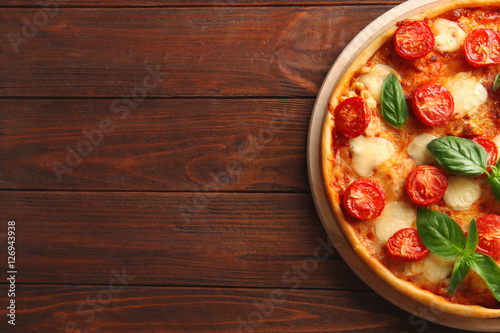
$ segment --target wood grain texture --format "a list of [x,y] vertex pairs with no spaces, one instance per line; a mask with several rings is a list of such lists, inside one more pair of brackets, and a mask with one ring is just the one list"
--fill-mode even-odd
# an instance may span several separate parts
[[[61,9],[53,16],[44,18],[37,9],[1,9],[0,14],[0,29],[4,35],[0,48],[0,62],[9,65],[0,67],[0,96],[116,97],[134,94],[147,97],[172,96],[316,96],[325,75],[341,51],[354,36],[372,20],[393,6],[379,6],[258,7],[230,7],[147,9]],[[162,72],[157,81],[149,81],[147,91],[140,90],[151,71],[148,67]],[[39,27],[33,26],[34,21],[38,22]]]
[[[443,333],[460,331],[442,327],[423,320],[398,309],[372,292],[360,292],[316,290],[270,289],[175,288],[167,287],[135,287],[128,285],[119,290],[122,286],[113,281],[112,288],[117,292],[111,293],[107,286],[24,286],[17,296],[18,308],[18,317],[15,331],[8,327],[1,329],[5,333],[21,333],[30,332],[45,333],[64,332],[68,328],[75,328],[79,333],[94,332],[104,333],[173,332],[363,332],[367,333],[388,332],[410,332]],[[1,303],[6,303],[5,293],[1,292],[0,299]],[[5,309],[0,309],[0,316],[5,317]]]
[[[114,0],[69,1],[65,0],[49,0],[42,3],[50,3],[50,6],[62,8],[69,7],[138,7],[181,6],[271,6],[314,5],[361,5],[374,4],[379,5],[398,4],[404,1],[390,0],[383,1],[371,0],[360,0],[356,1],[340,0],[282,0],[278,1],[262,0],[212,0],[208,2],[203,2],[199,0],[165,0],[123,1],[118,2]],[[8,6],[39,7],[40,5],[28,0],[7,0],[2,2],[2,6]]]
[[139,100],[135,109],[120,101],[114,108],[114,101],[105,99],[63,100],[16,100],[1,100],[0,125],[0,187],[6,189],[148,190],[161,191],[310,191],[307,177],[305,151],[310,114],[314,100],[310,99],[158,99]]
[[[308,194],[221,194],[207,193],[187,194],[183,193],[73,192],[23,192],[1,191],[0,196],[0,216],[16,221],[18,277],[20,283],[106,284],[113,269],[119,271],[123,269],[135,276],[134,284],[278,287],[367,289],[365,285],[350,271],[332,246],[325,245],[327,237],[316,215],[312,200]],[[0,251],[0,262],[7,262],[6,252]],[[1,234],[1,243],[5,242],[6,234]]]

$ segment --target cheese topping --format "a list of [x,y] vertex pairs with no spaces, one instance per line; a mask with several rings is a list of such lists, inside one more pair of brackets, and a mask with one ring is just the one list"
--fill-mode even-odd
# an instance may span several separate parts
[[398,230],[411,227],[416,220],[416,212],[412,205],[403,201],[401,202],[394,202],[387,204],[379,217],[375,220],[375,231],[377,237],[384,246],[390,237]]
[[429,253],[425,258],[418,262],[407,265],[405,272],[410,275],[418,276],[417,278],[421,280],[425,283],[439,284],[451,274],[455,260],[454,259],[448,260],[437,256],[431,253]]
[[435,36],[435,49],[441,52],[453,52],[458,50],[465,40],[466,34],[460,27],[456,22],[455,22],[440,18],[436,19],[431,28]]
[[424,133],[414,138],[412,142],[408,145],[407,150],[408,155],[412,157],[417,163],[419,165],[433,164],[436,160],[432,155],[427,148],[428,143],[437,138],[433,135],[428,133]]
[[452,209],[460,211],[470,209],[473,203],[480,199],[481,195],[481,186],[477,181],[472,178],[463,177],[457,176],[453,176],[448,178],[448,187],[444,194],[443,199],[448,207]]
[[362,135],[349,140],[349,149],[352,155],[352,166],[357,174],[362,177],[369,177],[373,175],[376,168],[390,158],[394,154],[395,150],[394,145],[389,141],[385,139],[376,137],[369,138]]
[[381,101],[382,86],[385,79],[390,73],[397,75],[396,71],[390,67],[386,65],[381,64],[377,64],[372,68],[370,72],[359,77],[359,79],[373,95],[373,96],[379,105]]
[[445,83],[445,86],[449,91],[453,97],[455,105],[454,113],[462,116],[478,107],[486,102],[488,95],[486,88],[468,73],[460,73]]

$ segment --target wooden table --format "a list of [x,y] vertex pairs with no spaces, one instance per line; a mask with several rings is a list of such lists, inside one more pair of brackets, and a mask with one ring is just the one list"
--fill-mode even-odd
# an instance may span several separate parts
[[[0,316],[0,332],[438,332],[456,332],[406,313],[373,292],[352,272],[330,243],[316,213],[307,179],[306,152],[308,125],[315,98],[329,68],[349,41],[368,23],[402,1],[283,0],[279,2],[243,0],[185,1],[42,1],[12,0],[1,3],[0,16],[0,212]],[[13,319],[11,301],[15,306],[15,327],[7,322]],[[8,240],[14,247],[8,256]]]

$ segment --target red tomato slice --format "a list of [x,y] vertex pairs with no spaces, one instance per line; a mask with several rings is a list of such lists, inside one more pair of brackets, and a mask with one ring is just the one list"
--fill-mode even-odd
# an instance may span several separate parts
[[478,237],[479,241],[477,251],[481,252],[485,254],[489,255],[495,259],[498,259],[500,256],[500,216],[493,214],[489,214],[484,216],[477,219],[476,224],[478,232]]
[[442,124],[450,117],[454,110],[454,101],[452,96],[446,88],[440,85],[428,84],[421,86],[415,90],[412,99],[412,109],[414,114],[421,123],[428,126],[437,126]]
[[385,206],[385,202],[386,198],[383,190],[378,183],[372,180],[364,178],[356,180],[348,186],[343,198],[343,204],[349,214],[358,219],[363,220],[369,220],[380,216]]
[[464,42],[464,50],[467,61],[473,66],[478,67],[486,66],[500,63],[500,35],[496,30],[480,28],[482,29],[477,29],[468,34]]
[[402,58],[412,60],[420,58],[428,54],[433,48],[435,43],[435,39],[430,27],[421,21],[412,21],[402,25],[395,31],[393,42],[396,51]]
[[422,259],[427,255],[429,251],[423,244],[420,239],[418,235],[417,230],[410,228],[405,228],[397,231],[394,235],[390,237],[386,245],[387,250],[393,259],[397,261],[410,262],[418,261]]
[[368,126],[370,119],[370,113],[366,102],[360,97],[351,97],[340,103],[335,109],[334,116],[336,129],[349,138],[354,138],[362,134]]
[[496,165],[497,160],[498,156],[498,149],[496,145],[493,141],[487,139],[481,138],[475,137],[477,138],[473,138],[470,140],[474,141],[483,147],[484,147],[488,155],[488,161],[487,163],[491,165]]
[[408,195],[413,202],[417,204],[426,206],[438,202],[443,196],[448,186],[447,178],[444,172],[440,169],[436,167],[428,165],[421,165],[410,171],[405,183],[405,187]]

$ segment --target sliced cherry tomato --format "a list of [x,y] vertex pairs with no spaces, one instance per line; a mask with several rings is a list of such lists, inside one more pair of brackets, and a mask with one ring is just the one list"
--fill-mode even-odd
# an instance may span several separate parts
[[493,141],[487,139],[476,137],[477,138],[472,138],[472,141],[474,141],[483,147],[484,147],[488,155],[488,161],[487,163],[491,165],[496,165],[498,154],[498,149],[496,145]]
[[431,84],[421,86],[415,90],[412,99],[412,109],[414,114],[421,123],[428,126],[437,126],[442,124],[450,117],[454,110],[454,101],[450,92],[443,86]]
[[435,43],[435,39],[430,27],[421,21],[412,21],[402,25],[395,31],[393,42],[396,51],[402,58],[412,60],[420,58],[428,54],[433,48]]
[[487,254],[497,260],[500,256],[500,216],[495,214],[489,214],[484,216],[477,219],[476,224],[478,232],[478,237],[479,241],[477,251]]
[[386,198],[383,190],[378,183],[372,180],[364,178],[356,180],[348,186],[343,199],[344,206],[349,214],[358,219],[363,220],[368,220],[380,216],[385,206],[385,202]]
[[417,230],[410,228],[405,228],[397,231],[394,235],[390,237],[386,245],[387,250],[393,259],[397,261],[410,262],[418,261],[422,259],[427,255],[429,251],[423,244],[420,239],[418,235]]
[[334,114],[334,115],[336,129],[349,138],[354,138],[362,134],[368,126],[370,119],[370,113],[367,105],[363,98],[359,97],[351,97],[340,103],[336,108]]
[[464,50],[467,61],[473,66],[477,67],[481,67],[500,63],[500,35],[496,30],[480,28],[473,31],[468,34],[464,42]]
[[413,202],[417,204],[426,206],[438,202],[443,196],[448,186],[447,178],[444,172],[440,169],[436,167],[428,165],[421,165],[410,171],[405,183],[405,187],[408,195]]

